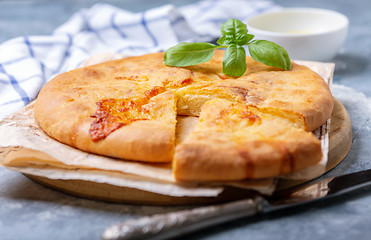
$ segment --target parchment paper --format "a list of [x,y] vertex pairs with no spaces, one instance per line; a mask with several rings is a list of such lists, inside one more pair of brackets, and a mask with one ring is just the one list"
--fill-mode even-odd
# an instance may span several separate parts
[[[34,120],[33,113],[33,102],[24,108],[0,121],[0,162],[9,169],[23,173],[54,179],[73,180],[83,180],[100,183],[105,183],[117,186],[134,188],[151,192],[172,196],[209,197],[216,196],[222,192],[225,186],[232,186],[256,190],[264,194],[270,194],[274,191],[277,179],[267,179],[232,182],[192,183],[178,183],[173,177],[170,164],[152,164],[120,160],[87,153],[61,143],[47,136]],[[323,158],[320,163],[302,171],[281,177],[288,179],[303,180],[313,179],[325,173],[328,154],[330,119],[313,133],[321,140],[323,154]],[[309,67],[321,75],[331,87],[334,68],[333,63],[306,62],[300,61],[299,63]],[[94,64],[109,59],[123,57],[119,55],[110,55],[104,54],[88,60],[84,65]]]

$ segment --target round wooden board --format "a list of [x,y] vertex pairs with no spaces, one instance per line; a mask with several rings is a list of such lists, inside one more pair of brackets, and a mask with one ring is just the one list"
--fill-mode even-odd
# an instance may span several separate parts
[[[30,179],[57,190],[73,195],[91,199],[113,202],[118,202],[136,204],[163,205],[181,205],[202,204],[222,202],[233,200],[245,197],[250,193],[248,191],[240,189],[227,187],[218,197],[174,197],[126,187],[120,187],[108,184],[77,180],[57,180],[31,175],[27,175]],[[330,170],[343,160],[348,153],[350,149],[352,141],[352,131],[350,118],[345,108],[339,101],[335,99],[335,104],[331,119],[331,125],[329,137],[329,156],[326,171]],[[301,182],[282,180],[279,187],[293,185]]]
[[329,138],[329,151],[328,162],[326,168],[327,172],[333,168],[338,164],[345,158],[349,151],[352,143],[352,130],[351,121],[347,111],[343,105],[335,98],[335,103],[333,111],[331,118],[331,124]]

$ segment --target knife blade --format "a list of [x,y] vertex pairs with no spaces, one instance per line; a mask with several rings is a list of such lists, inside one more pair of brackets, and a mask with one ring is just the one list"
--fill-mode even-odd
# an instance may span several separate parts
[[309,182],[277,192],[271,196],[264,196],[255,192],[251,192],[251,197],[241,200],[220,204],[200,207],[163,214],[156,214],[152,216],[148,216],[119,223],[107,228],[102,235],[103,240],[155,239],[169,239],[196,231],[211,226],[246,217],[262,214],[313,203],[335,198],[342,195],[371,185],[371,169],[345,175]]

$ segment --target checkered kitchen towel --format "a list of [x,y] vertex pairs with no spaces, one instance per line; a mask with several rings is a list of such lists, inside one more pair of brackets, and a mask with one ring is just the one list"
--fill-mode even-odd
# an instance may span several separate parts
[[94,54],[110,52],[132,55],[138,55],[152,52],[163,51],[179,42],[188,41],[212,41],[220,36],[220,27],[223,22],[232,17],[243,21],[255,14],[276,9],[278,6],[268,1],[228,0],[207,0],[178,8],[169,5],[137,13],[129,12],[107,4],[97,4],[89,9],[83,9],[76,13],[64,24],[49,35],[20,37],[7,41],[0,45],[0,119],[6,115],[26,105],[31,101],[35,99],[42,86],[55,75],[78,67],[86,58]]

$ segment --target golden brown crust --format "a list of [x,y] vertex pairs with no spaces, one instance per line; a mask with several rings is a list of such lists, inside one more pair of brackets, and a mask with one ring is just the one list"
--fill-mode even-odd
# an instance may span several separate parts
[[[151,162],[168,162],[172,160],[174,148],[176,117],[176,97],[174,93],[170,91],[157,95],[149,99],[142,107],[142,110],[149,106],[148,113],[151,119],[135,121],[124,126],[111,133],[108,137],[100,141],[92,141],[89,131],[91,125],[94,120],[91,116],[97,109],[96,103],[102,99],[129,97],[139,95],[135,88],[139,84],[126,81],[121,83],[112,84],[112,81],[107,77],[94,77],[90,83],[83,75],[87,72],[92,75],[93,70],[85,69],[74,71],[60,75],[54,79],[43,88],[35,104],[35,118],[42,129],[49,135],[62,142],[85,151],[108,156],[126,159]],[[79,87],[80,81],[85,81],[83,87]],[[115,87],[115,84],[122,86],[122,90],[120,87]],[[99,71],[94,70],[95,74]]]
[[[183,180],[230,180],[266,177],[294,171],[315,164],[322,154],[318,141],[309,132],[317,128],[329,118],[333,108],[333,98],[327,85],[321,77],[307,68],[293,63],[293,68],[287,72],[259,63],[247,57],[248,69],[242,77],[236,78],[230,77],[222,73],[223,51],[215,51],[214,57],[208,62],[195,66],[180,68],[164,66],[163,61],[163,53],[158,53],[112,61],[78,69],[59,75],[46,84],[40,93],[35,104],[35,118],[41,127],[47,134],[62,142],[85,151],[118,158],[150,162],[168,162],[174,160],[174,173],[177,178]],[[176,114],[196,116],[206,116],[188,136],[178,144],[174,158]],[[229,112],[223,124],[212,124],[220,112],[217,103],[227,106],[231,103],[249,107],[261,121],[260,125],[256,124],[254,117],[242,114],[246,119],[234,119],[235,113]]]
[[216,99],[205,103],[202,109],[199,124],[191,134],[181,144],[177,146],[173,163],[173,169],[176,179],[183,180],[215,181],[220,180],[239,180],[249,178],[264,178],[277,176],[299,170],[317,163],[322,158],[320,141],[310,133],[298,128],[291,122],[279,117],[260,112],[257,108],[247,107],[242,104],[233,103],[227,100]]
[[176,149],[176,158],[173,164],[173,172],[177,180],[184,181],[221,181],[251,179],[275,177],[284,174],[290,173],[316,164],[322,157],[320,144],[314,142],[308,143],[302,141],[289,143],[293,145],[291,151],[285,148],[287,142],[255,141],[238,145],[225,142],[212,145],[208,144],[201,144],[197,142],[185,144]]
[[91,124],[88,120],[83,124],[79,125],[73,144],[73,146],[86,151],[108,156],[139,161],[154,162],[168,162],[172,161],[174,148],[174,143],[175,139],[174,135],[175,127],[170,127],[162,122],[157,120],[153,120],[149,121],[136,121],[113,132],[104,140],[96,142],[91,141],[90,137],[87,133]]

